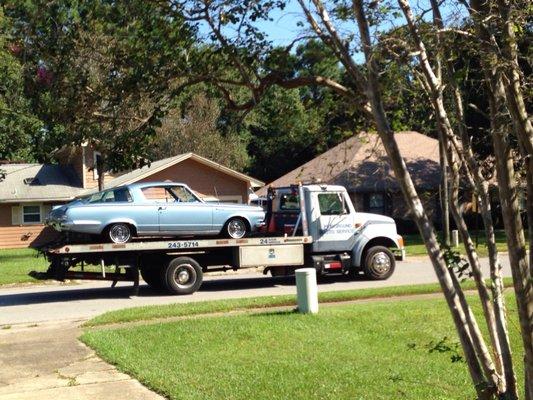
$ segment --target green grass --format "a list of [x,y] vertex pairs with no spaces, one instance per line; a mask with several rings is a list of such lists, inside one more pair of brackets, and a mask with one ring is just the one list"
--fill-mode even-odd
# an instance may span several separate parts
[[[403,235],[407,256],[411,256],[428,255],[422,239],[419,234],[414,234],[410,235]],[[499,252],[507,252],[507,247],[505,231],[499,230],[495,232],[497,248]],[[484,235],[484,231],[478,231],[478,245],[476,249],[478,253],[478,255],[483,257],[488,255],[485,236]],[[471,231],[471,237],[475,244],[476,242],[476,231]],[[457,249],[461,254],[464,254],[464,249],[461,243]],[[441,232],[438,236],[442,238]]]
[[[425,300],[383,301],[322,307],[318,315],[303,315],[287,312],[214,316],[116,329],[90,330],[83,333],[82,340],[104,358],[152,389],[171,399],[463,399],[476,397],[464,362],[451,362],[451,356],[460,352],[449,312],[441,299]],[[519,337],[513,299],[508,297],[511,340],[515,350],[516,366],[520,369]],[[522,376],[522,370],[517,370],[517,376]]]
[[[225,312],[238,311],[261,308],[296,305],[295,295],[282,295],[280,296],[269,296],[249,298],[169,304],[165,305],[135,307],[107,312],[86,322],[84,326],[89,327],[102,325],[168,318]],[[323,303],[356,300],[371,298],[411,295],[433,293],[439,292],[441,287],[437,284],[420,284],[378,288],[358,289],[342,291],[319,292],[319,301]],[[474,281],[466,281],[462,284],[464,289],[475,289]],[[509,287],[512,283],[510,278],[504,278],[504,285]]]
[[29,272],[34,271],[45,272],[48,267],[48,264],[44,257],[40,256],[36,250],[28,248],[22,249],[0,249],[0,285],[11,284],[15,283],[40,282],[40,281],[28,275]]

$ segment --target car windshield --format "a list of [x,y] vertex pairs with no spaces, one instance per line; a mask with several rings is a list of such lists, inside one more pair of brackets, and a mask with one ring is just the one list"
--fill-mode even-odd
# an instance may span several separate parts
[[148,187],[141,188],[143,194],[146,199],[160,203],[160,202],[169,203],[179,203],[184,202],[189,203],[200,202],[199,198],[192,193],[192,192],[185,187],[181,186],[171,186],[167,187],[163,186],[152,186]]
[[179,202],[189,202],[187,203],[195,202],[199,202],[199,199],[190,191],[186,188],[182,186],[176,186],[168,189],[178,198]]

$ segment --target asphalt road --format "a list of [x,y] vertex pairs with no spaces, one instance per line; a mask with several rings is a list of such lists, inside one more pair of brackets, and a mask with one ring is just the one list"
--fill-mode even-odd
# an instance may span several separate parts
[[[55,284],[35,285],[0,289],[0,325],[31,324],[50,322],[85,320],[107,311],[136,306],[199,301],[209,300],[285,294],[296,294],[296,289],[293,278],[274,278],[256,273],[242,273],[237,275],[211,276],[207,275],[202,286],[198,292],[187,296],[172,296],[153,291],[146,285],[141,284],[139,296],[131,297],[131,283],[120,283],[113,289],[108,282],[87,282],[75,285]],[[326,281],[319,284],[319,291],[330,291],[427,283],[436,282],[435,274],[428,258],[415,258],[402,262],[398,262],[394,275],[386,281],[350,280],[346,277],[329,277]],[[502,256],[504,267],[504,276],[511,276],[507,258]],[[488,261],[483,259],[484,272],[488,277]]]

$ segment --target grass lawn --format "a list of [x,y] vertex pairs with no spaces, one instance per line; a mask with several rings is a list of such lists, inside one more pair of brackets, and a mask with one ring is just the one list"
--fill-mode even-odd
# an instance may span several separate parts
[[[454,328],[444,301],[440,299],[422,300],[389,300],[322,307],[318,315],[303,315],[287,312],[214,316],[117,329],[87,330],[81,339],[97,351],[101,357],[117,365],[119,369],[132,375],[149,387],[171,399],[427,399],[462,399],[475,397],[464,362],[450,362],[458,347]],[[509,325],[516,360],[520,360],[518,327],[515,318],[514,299],[508,296],[509,315],[513,318]],[[517,376],[522,377],[522,370],[516,370]]]
[[[407,256],[427,255],[426,249],[419,234],[413,234],[411,235],[403,235]],[[495,233],[498,251],[502,252],[506,252],[507,250],[505,231],[499,230]],[[478,233],[479,237],[477,251],[479,256],[488,256],[485,237],[483,231],[479,231]],[[457,249],[464,255],[464,249],[461,242]],[[475,244],[476,231],[470,233],[472,238]],[[442,237],[440,233],[438,237]]]
[[[112,324],[187,316],[225,312],[240,311],[261,308],[296,305],[295,295],[281,295],[279,296],[267,296],[250,298],[168,304],[164,305],[133,307],[104,313],[86,322],[83,326],[90,327]],[[440,285],[436,284],[425,284],[349,290],[341,291],[332,291],[319,293],[319,302],[324,303],[384,297],[414,295],[441,292]],[[475,289],[475,284],[471,279],[462,283],[463,290]],[[512,286],[512,279],[504,278],[505,287]]]
[[0,285],[7,284],[33,282],[41,282],[28,275],[29,272],[34,270],[41,272],[45,272],[48,267],[48,264],[44,257],[40,256],[36,250],[27,248],[21,249],[0,249]]

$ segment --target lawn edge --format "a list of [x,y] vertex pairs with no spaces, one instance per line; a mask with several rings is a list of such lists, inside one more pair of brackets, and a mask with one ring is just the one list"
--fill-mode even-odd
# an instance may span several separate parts
[[[174,303],[163,305],[132,307],[106,312],[89,320],[82,324],[83,328],[103,327],[112,325],[117,327],[141,321],[148,323],[184,317],[203,316],[233,312],[244,312],[252,310],[259,310],[278,307],[287,307],[296,306],[296,295],[278,295],[276,296],[265,296],[181,303]],[[369,288],[338,291],[319,292],[319,302],[324,304],[333,303],[344,303],[358,300],[399,298],[409,296],[430,294],[440,292],[440,286],[435,283],[428,284],[406,285],[376,288]],[[465,291],[470,291],[476,289],[474,281],[467,281],[462,285]],[[504,287],[513,287],[511,278],[504,278]],[[150,312],[154,310],[162,310],[151,315],[143,315],[146,311]]]

